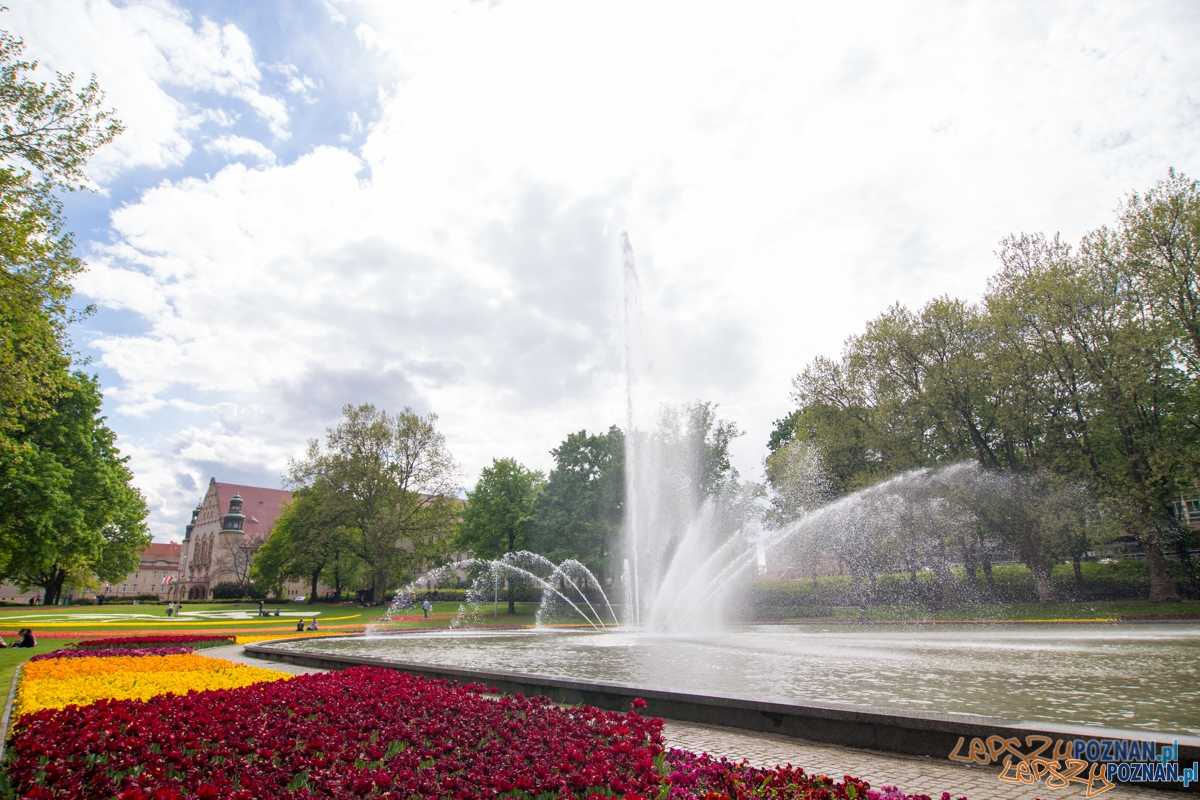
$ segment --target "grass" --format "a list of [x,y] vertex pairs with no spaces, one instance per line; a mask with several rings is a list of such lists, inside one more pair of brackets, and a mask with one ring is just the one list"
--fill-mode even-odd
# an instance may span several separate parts
[[38,639],[38,645],[33,648],[15,648],[11,646],[16,639],[5,637],[9,645],[6,649],[0,649],[0,703],[4,702],[8,695],[14,673],[17,667],[34,655],[53,651],[72,644],[72,640],[52,639]]
[[[257,617],[258,607],[256,602],[236,604],[185,603],[182,616],[165,617],[165,605],[47,606],[0,606],[0,632],[10,646],[0,651],[0,703],[6,697],[16,667],[34,655],[66,647],[82,639],[108,636],[189,633],[235,636],[284,635],[295,632],[296,621],[302,619],[307,626],[316,615],[323,633],[360,633],[370,624],[379,624],[390,630],[411,628],[432,629],[448,627],[459,611],[459,602],[434,602],[431,617],[426,620],[419,607],[402,611],[403,619],[380,620],[387,612],[387,606],[361,608],[350,604],[266,604],[269,611],[279,608],[280,617]],[[501,604],[498,619],[493,619],[490,608],[470,624],[488,626],[533,625],[537,607],[536,603],[517,603],[517,614],[508,616],[506,605]],[[17,629],[32,627],[39,642],[35,648],[12,648]]]
[[[1048,604],[1027,603],[993,604],[962,606],[931,611],[915,606],[868,606],[870,620],[920,622],[981,621],[1012,622],[1046,620],[1110,620],[1157,616],[1200,615],[1200,601],[1185,601],[1174,603],[1151,603],[1147,601],[1130,600]],[[860,609],[856,606],[838,606],[829,609],[830,613],[817,618],[784,617],[775,621],[798,622],[814,622],[823,620],[846,621],[859,621]]]
[[[40,638],[60,639],[116,635],[163,633],[210,633],[216,635],[280,635],[294,632],[298,620],[309,624],[314,616],[319,619],[321,632],[340,633],[362,632],[368,625],[379,623],[389,628],[447,627],[457,614],[460,605],[457,601],[434,602],[432,616],[426,620],[419,607],[402,610],[396,620],[381,620],[387,613],[387,606],[359,607],[349,604],[266,604],[268,613],[279,608],[280,616],[258,617],[258,603],[222,604],[193,603],[184,605],[179,615],[167,618],[165,605],[43,606],[20,606],[0,607],[0,633],[7,637],[23,627],[31,627]],[[534,623],[535,603],[517,603],[517,614],[510,616],[502,603],[498,619],[493,620],[490,607],[472,625],[525,625]]]

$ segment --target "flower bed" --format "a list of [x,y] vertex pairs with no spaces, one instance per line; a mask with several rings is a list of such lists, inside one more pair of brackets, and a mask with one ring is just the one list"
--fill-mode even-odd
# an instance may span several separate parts
[[160,634],[162,635],[111,637],[82,641],[75,645],[75,649],[92,649],[166,647],[187,645],[197,649],[235,644],[234,637],[199,634]]
[[166,646],[162,647],[126,648],[91,649],[82,649],[64,648],[54,651],[33,656],[27,661],[32,662],[68,658],[99,657],[134,657],[188,654],[194,652],[195,648],[190,646]]
[[448,685],[378,668],[360,667],[337,673],[301,676],[283,683],[140,701],[102,702],[85,707],[41,711],[18,719],[12,741],[15,757],[7,772],[18,795],[26,797],[218,798],[412,796],[473,797],[560,795],[586,797],[594,792],[648,795],[660,785],[661,721],[585,708],[560,708],[541,698],[487,698],[482,687]]
[[345,798],[607,797],[726,800],[757,797],[785,800],[916,800],[886,786],[882,794],[851,777],[836,781],[791,767],[764,769],[663,747],[661,720],[584,708],[561,708],[542,698],[488,697],[483,686],[460,686],[373,667],[358,667],[335,673],[301,676],[286,682],[139,700],[106,701],[21,716],[15,725],[8,776],[17,796],[29,798],[118,798],[122,800],[302,797]]
[[292,676],[272,670],[247,666],[193,654],[128,657],[62,658],[25,663],[14,704],[14,715],[23,715],[47,709],[59,709],[71,705],[86,705],[101,699],[148,699],[168,693],[180,694],[211,689],[232,689],[266,681],[278,681]]

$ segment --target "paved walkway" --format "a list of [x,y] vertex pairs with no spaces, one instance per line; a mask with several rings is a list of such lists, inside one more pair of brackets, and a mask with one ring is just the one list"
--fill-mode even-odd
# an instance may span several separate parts
[[[882,753],[811,742],[780,736],[667,720],[664,726],[665,739],[670,746],[740,761],[744,759],[757,766],[772,766],[789,763],[803,768],[810,774],[824,774],[838,779],[847,774],[865,779],[874,788],[893,784],[908,794],[923,793],[937,800],[945,790],[955,798],[965,796],[971,800],[1081,800],[1086,797],[1083,787],[1055,790],[1040,784],[1028,787],[998,780],[999,768],[961,765],[936,759]],[[197,651],[204,655],[296,674],[321,672],[325,670],[251,658],[244,654],[241,644]],[[1097,796],[1103,800],[1194,800],[1197,795],[1180,792],[1167,792],[1118,786]]]

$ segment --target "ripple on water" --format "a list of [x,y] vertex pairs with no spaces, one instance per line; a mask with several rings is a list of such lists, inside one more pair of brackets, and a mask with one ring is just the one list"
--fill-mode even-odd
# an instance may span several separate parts
[[462,632],[299,642],[286,647],[455,666],[621,683],[641,687],[797,702],[829,702],[976,714],[1070,724],[1085,724],[1180,733],[1200,734],[1200,687],[1196,666],[1200,659],[1200,624],[1088,625],[888,627],[843,625],[825,629],[779,626],[748,627],[706,636],[564,631]]

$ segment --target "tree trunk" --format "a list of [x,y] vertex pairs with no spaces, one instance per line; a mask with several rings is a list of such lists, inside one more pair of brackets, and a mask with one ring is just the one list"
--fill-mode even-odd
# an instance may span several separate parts
[[318,581],[320,573],[322,570],[318,568],[311,573],[311,589],[308,600],[308,604],[314,604],[318,589]]
[[1200,587],[1196,568],[1192,560],[1188,546],[1188,534],[1185,528],[1176,540],[1176,553],[1183,567],[1191,588],[1192,597],[1200,597]]
[[1037,560],[1027,564],[1033,576],[1039,597],[1039,604],[1049,604],[1057,602],[1057,595],[1052,581],[1050,565],[1043,560]]
[[514,582],[510,579],[508,582],[508,614],[515,615],[515,589]]
[[939,603],[942,608],[950,608],[955,607],[962,603],[957,583],[947,561],[944,542],[939,539],[937,545],[933,568],[939,584]]
[[1179,594],[1169,573],[1168,566],[1160,545],[1156,542],[1148,542],[1144,544],[1150,581],[1150,594],[1149,601],[1154,602],[1176,602],[1180,600]]
[[1072,554],[1072,563],[1075,581],[1076,599],[1081,599],[1084,591],[1084,585],[1081,567],[1081,555],[1077,552]]
[[994,599],[996,592],[996,587],[992,570],[992,566],[989,553],[986,548],[984,529],[980,526],[978,533],[980,560],[989,592]]

